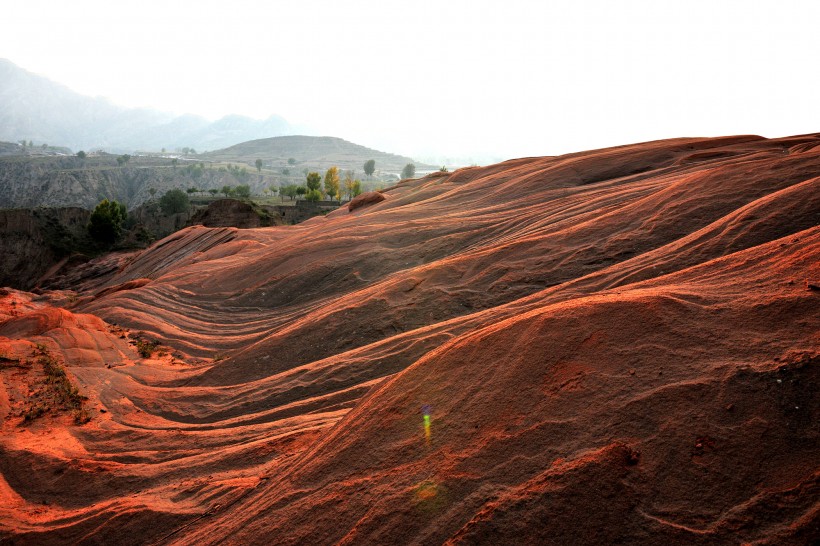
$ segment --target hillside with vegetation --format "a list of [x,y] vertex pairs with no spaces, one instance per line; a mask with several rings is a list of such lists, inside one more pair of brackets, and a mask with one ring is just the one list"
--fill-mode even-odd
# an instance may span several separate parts
[[54,148],[5,143],[0,152],[0,208],[71,207],[92,208],[103,199],[120,201],[130,210],[159,197],[169,190],[178,189],[188,192],[191,197],[205,203],[220,197],[252,198],[272,204],[271,199],[278,197],[278,202],[292,203],[303,195],[288,191],[305,185],[307,175],[314,172],[323,177],[334,167],[341,179],[360,180],[360,192],[378,189],[414,174],[416,166],[410,158],[380,152],[336,138],[328,137],[278,137],[244,143],[218,152],[201,154],[186,147],[179,153],[137,154],[78,153],[69,156]]
[[233,165],[219,165],[201,161],[162,157],[101,154],[89,155],[85,157],[67,156],[38,157],[18,156],[0,157],[0,208],[68,207],[72,206],[91,209],[103,199],[116,200],[125,204],[129,210],[160,196],[170,189],[195,189],[194,195],[210,196],[208,189],[218,194],[224,186],[247,185],[252,192],[260,192],[277,182],[273,177]]
[[[202,157],[210,160],[226,162],[233,161],[253,165],[257,159],[261,160],[264,167],[281,171],[300,172],[306,168],[310,170],[325,170],[333,166],[343,170],[353,170],[363,174],[364,163],[374,159],[376,176],[391,175],[396,179],[407,164],[414,163],[413,158],[375,150],[334,137],[297,136],[283,136],[254,140],[235,145],[224,149],[202,154]],[[433,169],[430,165],[415,163],[419,169]]]

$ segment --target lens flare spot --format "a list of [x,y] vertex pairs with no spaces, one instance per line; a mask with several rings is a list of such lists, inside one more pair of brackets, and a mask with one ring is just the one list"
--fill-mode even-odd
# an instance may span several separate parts
[[422,408],[423,424],[424,430],[425,442],[429,444],[431,440],[431,411],[429,405],[424,405]]

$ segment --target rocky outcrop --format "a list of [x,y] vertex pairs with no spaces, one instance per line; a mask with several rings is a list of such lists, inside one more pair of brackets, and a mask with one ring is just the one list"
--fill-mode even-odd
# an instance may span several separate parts
[[384,194],[375,190],[374,192],[368,192],[361,194],[350,201],[348,205],[348,210],[352,212],[357,209],[384,201],[386,198]]
[[190,224],[191,219],[202,207],[192,205],[187,211],[169,214],[164,213],[156,201],[152,201],[143,204],[130,211],[128,215],[129,231],[129,242],[133,244],[139,244],[148,239],[160,239],[169,235]]
[[206,208],[199,210],[190,218],[189,225],[202,225],[208,227],[223,227],[254,228],[285,224],[280,214],[271,214],[263,208],[251,203],[234,199],[222,199],[209,204]]

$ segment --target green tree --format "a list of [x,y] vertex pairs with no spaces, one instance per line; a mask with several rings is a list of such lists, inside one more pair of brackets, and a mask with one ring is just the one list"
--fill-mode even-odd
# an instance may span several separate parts
[[297,195],[297,186],[294,184],[289,184],[280,187],[279,191],[280,195],[286,196],[293,200]]
[[282,172],[282,174],[286,176],[290,175],[290,169],[288,168],[283,168],[281,172]]
[[171,162],[173,168],[175,171],[179,162],[177,158],[173,158]]
[[363,192],[362,191],[361,181],[357,179],[353,181],[353,184],[351,194],[351,198],[359,195]]
[[89,233],[93,240],[104,246],[111,246],[122,236],[122,227],[127,215],[125,205],[116,201],[111,201],[104,199],[95,208],[90,217],[87,228]]
[[220,190],[215,188],[211,188],[213,189],[209,189],[208,191],[212,196],[216,196],[216,194],[218,194]]
[[148,189],[148,191],[152,198],[154,197],[157,192],[158,191],[154,188],[152,187]]
[[371,159],[364,163],[364,170],[365,174],[369,177],[371,177],[375,171],[375,160]]
[[255,165],[257,169],[257,171],[261,173],[261,171],[263,163],[261,159],[256,159],[255,161]]
[[232,186],[228,185],[224,185],[221,189],[221,193],[223,193],[224,194],[226,198],[231,196],[233,194],[234,190]]
[[326,171],[324,182],[324,190],[331,200],[336,198],[338,196],[340,183],[338,168],[334,166]]
[[439,170],[440,172],[444,172],[445,173],[449,172],[446,166],[442,166]]
[[412,163],[408,163],[403,169],[401,173],[401,178],[404,179],[413,178],[415,174],[415,165]]
[[345,172],[345,176],[342,184],[346,195],[348,200],[350,201],[352,192],[353,184],[354,180],[353,179],[353,172],[349,170]]
[[322,193],[317,189],[311,189],[306,192],[305,197],[306,201],[315,202],[319,201],[322,197]]
[[318,172],[309,172],[306,176],[306,183],[307,189],[312,190],[319,190],[321,183],[322,179]]
[[297,196],[302,196],[306,194],[308,190],[309,191],[307,187],[301,185],[296,187],[296,192]]
[[173,189],[166,192],[160,199],[160,208],[167,214],[171,214],[184,212],[188,210],[190,203],[188,196],[186,193],[179,189]]
[[240,198],[246,199],[250,198],[251,193],[249,185],[237,185],[234,191],[235,195]]
[[200,190],[195,187],[190,187],[185,191],[190,195],[199,192]]
[[82,151],[78,151],[76,155],[77,157],[83,160],[86,159],[87,155],[86,152]]
[[291,166],[296,164],[297,163],[296,159],[291,157],[287,161],[288,164],[291,165]]

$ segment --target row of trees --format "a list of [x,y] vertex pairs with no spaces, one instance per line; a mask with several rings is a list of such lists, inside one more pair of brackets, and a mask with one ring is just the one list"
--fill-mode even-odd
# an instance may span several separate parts
[[[341,199],[338,167],[333,166],[325,174],[325,193],[332,198]],[[245,181],[250,177],[246,167],[228,163],[227,167],[220,167],[220,171],[227,172],[240,181]],[[204,162],[186,165],[185,172],[195,180],[201,178],[206,168]],[[319,191],[319,185],[311,179],[312,175],[321,176],[305,168],[304,172],[308,178],[307,183],[308,191],[312,190]],[[402,179],[415,177],[415,164],[407,163],[400,174]],[[371,159],[364,163],[363,168],[365,175],[369,178],[375,173],[375,160]],[[119,167],[127,165],[131,158],[130,154],[124,154],[115,158]],[[345,190],[349,181],[352,184],[354,171],[346,171]],[[256,170],[260,173],[264,162],[260,159],[255,159]],[[84,160],[88,155],[83,151],[79,151],[75,156]],[[172,165],[175,171],[179,162],[177,158],[172,158]],[[295,158],[288,158],[288,165],[296,164]],[[281,172],[286,175],[290,175],[290,169],[286,168]],[[182,151],[195,153],[193,149],[185,148]],[[19,141],[25,146],[25,141]]]
[[[35,146],[34,145],[33,141],[19,140],[18,142],[20,143],[23,148],[32,148]],[[47,143],[43,143],[39,146],[44,150],[45,150],[49,147]]]
[[[30,140],[26,141],[24,138],[23,140],[19,140],[18,142],[24,149],[28,147],[29,148],[33,148],[35,147],[34,142]],[[43,143],[38,146],[43,150],[47,150],[50,146],[46,143]]]
[[[346,171],[343,186],[339,174],[339,169],[334,166],[325,171],[323,191],[331,200],[341,200],[342,196],[346,193],[349,200],[350,199],[361,193],[361,184],[359,180],[353,179],[353,171]],[[307,200],[318,201],[321,197],[319,185],[321,180],[319,173],[312,172],[307,175],[307,186],[310,191],[305,196]]]
[[[340,200],[345,194],[349,200],[362,193],[361,181],[353,177],[353,171],[345,171],[343,180],[340,179],[339,170],[334,166],[326,171],[324,178],[317,172],[307,172],[305,185],[289,184],[278,188],[271,186],[268,190],[293,199],[304,196],[307,201],[319,201],[325,196],[332,200]],[[94,208],[87,227],[90,237],[102,246],[109,247],[119,240],[122,235],[122,228],[127,216],[126,205],[113,200],[104,199]],[[190,207],[189,195],[206,191],[190,186],[187,190],[175,189],[168,190],[159,200],[159,206],[165,214],[185,213]],[[251,192],[249,185],[225,186],[220,189],[214,188],[207,190],[213,196],[221,192],[227,197],[250,198]],[[149,188],[149,192],[153,199],[157,189]],[[128,162],[129,156],[125,156],[123,164]]]
[[[326,172],[324,178],[317,172],[307,172],[306,181],[304,185],[290,184],[278,187],[272,186],[266,189],[264,193],[278,193],[283,197],[287,197],[291,199],[303,198],[309,201],[318,201],[326,197],[331,200],[340,200],[344,197],[350,199],[362,193],[362,185],[360,180],[354,178],[354,171],[344,171],[344,178],[340,180],[340,174],[338,168],[334,166]],[[208,192],[214,197],[219,193],[223,194],[226,198],[231,197],[243,199],[249,199],[251,195],[251,187],[245,184],[235,186],[225,185],[220,188],[203,189],[193,186],[188,188],[184,191],[180,189],[173,189],[168,191],[160,198],[159,203],[163,211],[169,214],[183,212],[189,208],[190,204],[189,195]],[[201,165],[192,165],[185,168],[192,171],[201,173]],[[156,195],[156,188],[149,188],[148,191],[152,198]]]
[[[340,200],[344,197],[350,199],[362,193],[361,181],[353,178],[353,171],[345,171],[344,179],[340,179],[338,167],[332,167],[325,173],[324,180],[318,172],[307,172],[305,185],[288,184],[278,188],[280,195],[292,199],[302,197],[308,201],[319,201],[325,196],[331,200]],[[275,192],[276,188],[269,188]]]
[[[234,197],[248,199],[251,195],[251,190],[249,185],[239,185],[235,186],[225,185],[220,188],[203,189],[195,187],[189,187],[184,192],[179,189],[174,189],[170,190],[160,198],[160,204],[166,212],[182,212],[188,208],[189,204],[189,200],[186,194],[191,195],[197,193],[210,193],[213,197],[220,193],[228,197]],[[152,197],[157,193],[153,187],[148,190]],[[184,205],[170,205],[166,207],[166,203],[184,203]]]
[[[368,178],[374,174],[375,170],[375,160],[371,159],[365,162],[363,166],[363,170],[365,174]],[[256,159],[255,164],[257,171],[261,173],[263,165],[263,159]],[[288,158],[288,165],[292,166],[297,163],[296,159],[292,158]],[[285,167],[282,171],[283,174],[288,175],[290,174],[290,169]],[[331,167],[335,169],[337,167]]]
[[246,199],[250,198],[251,194],[250,187],[249,185],[238,185],[234,187],[233,186],[225,185],[219,190],[227,197],[235,197],[239,198]]

